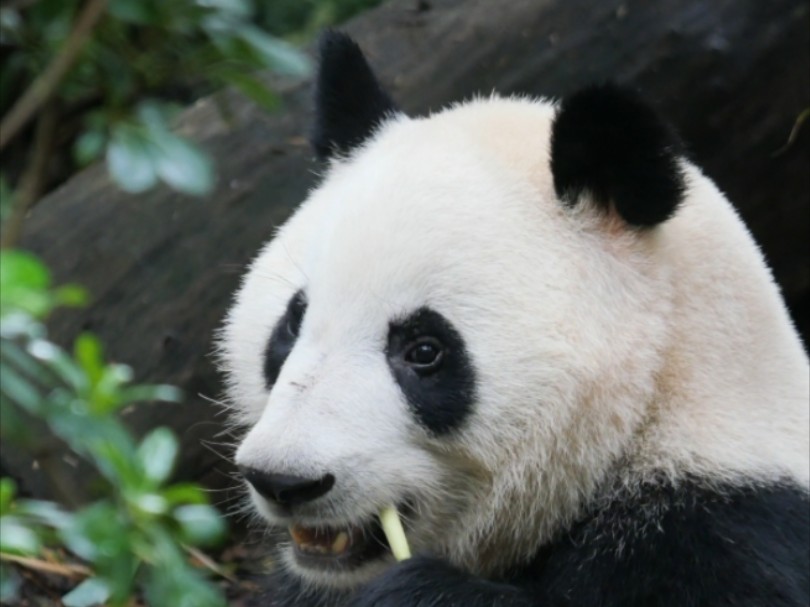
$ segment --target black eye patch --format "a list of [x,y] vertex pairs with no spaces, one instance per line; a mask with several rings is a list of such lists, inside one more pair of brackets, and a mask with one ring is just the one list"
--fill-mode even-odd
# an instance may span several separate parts
[[307,305],[303,291],[298,291],[289,301],[285,312],[276,324],[269,340],[265,351],[264,370],[265,384],[268,390],[272,388],[277,379],[283,365],[295,345],[303,318],[306,311]]
[[460,426],[472,409],[475,398],[475,371],[462,337],[445,317],[429,308],[421,308],[406,318],[390,322],[386,356],[393,375],[419,422],[434,434],[439,435],[447,433]]

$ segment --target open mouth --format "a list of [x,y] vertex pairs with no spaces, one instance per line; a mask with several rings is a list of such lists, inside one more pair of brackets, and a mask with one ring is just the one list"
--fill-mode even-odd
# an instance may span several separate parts
[[300,565],[324,569],[352,569],[384,555],[390,552],[379,520],[376,516],[365,525],[351,525],[344,527],[306,527],[297,523],[289,528],[295,559]]

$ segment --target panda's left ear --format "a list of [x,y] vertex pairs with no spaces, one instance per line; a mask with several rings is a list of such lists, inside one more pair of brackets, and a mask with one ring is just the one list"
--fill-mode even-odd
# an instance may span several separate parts
[[365,141],[384,120],[399,111],[396,105],[378,82],[359,47],[348,35],[328,29],[320,38],[319,49],[319,67],[315,85],[315,125],[311,140],[318,159],[325,160],[339,154],[346,154]]
[[597,205],[614,210],[631,226],[650,227],[665,221],[675,213],[685,190],[684,176],[680,167],[681,146],[673,131],[635,92],[609,84],[587,88],[563,100],[559,107],[552,127],[551,148],[551,167],[556,193],[565,204],[575,205],[584,192],[589,193]]

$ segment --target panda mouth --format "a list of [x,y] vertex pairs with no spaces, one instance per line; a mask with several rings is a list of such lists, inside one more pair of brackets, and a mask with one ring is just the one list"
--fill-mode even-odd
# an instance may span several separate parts
[[362,525],[350,525],[343,527],[311,527],[295,524],[288,529],[292,541],[293,553],[298,564],[319,569],[337,569],[342,570],[355,568],[369,561],[391,553],[378,517]]

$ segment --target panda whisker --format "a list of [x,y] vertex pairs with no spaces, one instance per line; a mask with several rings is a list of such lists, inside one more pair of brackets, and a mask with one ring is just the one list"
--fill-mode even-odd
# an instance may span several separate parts
[[286,255],[287,259],[296,269],[304,280],[305,284],[309,282],[309,278],[307,274],[302,267],[297,261],[290,253],[288,249],[284,243],[280,241],[282,249]]
[[260,271],[256,273],[264,280],[268,282],[280,285],[290,290],[297,290],[300,286],[285,275],[278,273],[269,273]]
[[216,456],[220,460],[227,463],[228,465],[232,465],[233,461],[232,454],[237,445],[230,443],[221,443],[200,439],[200,444],[209,452]]
[[233,405],[225,400],[212,397],[202,393],[198,393],[197,396],[202,399],[211,404],[215,405],[217,409],[215,412],[215,416],[227,415],[229,411]]

